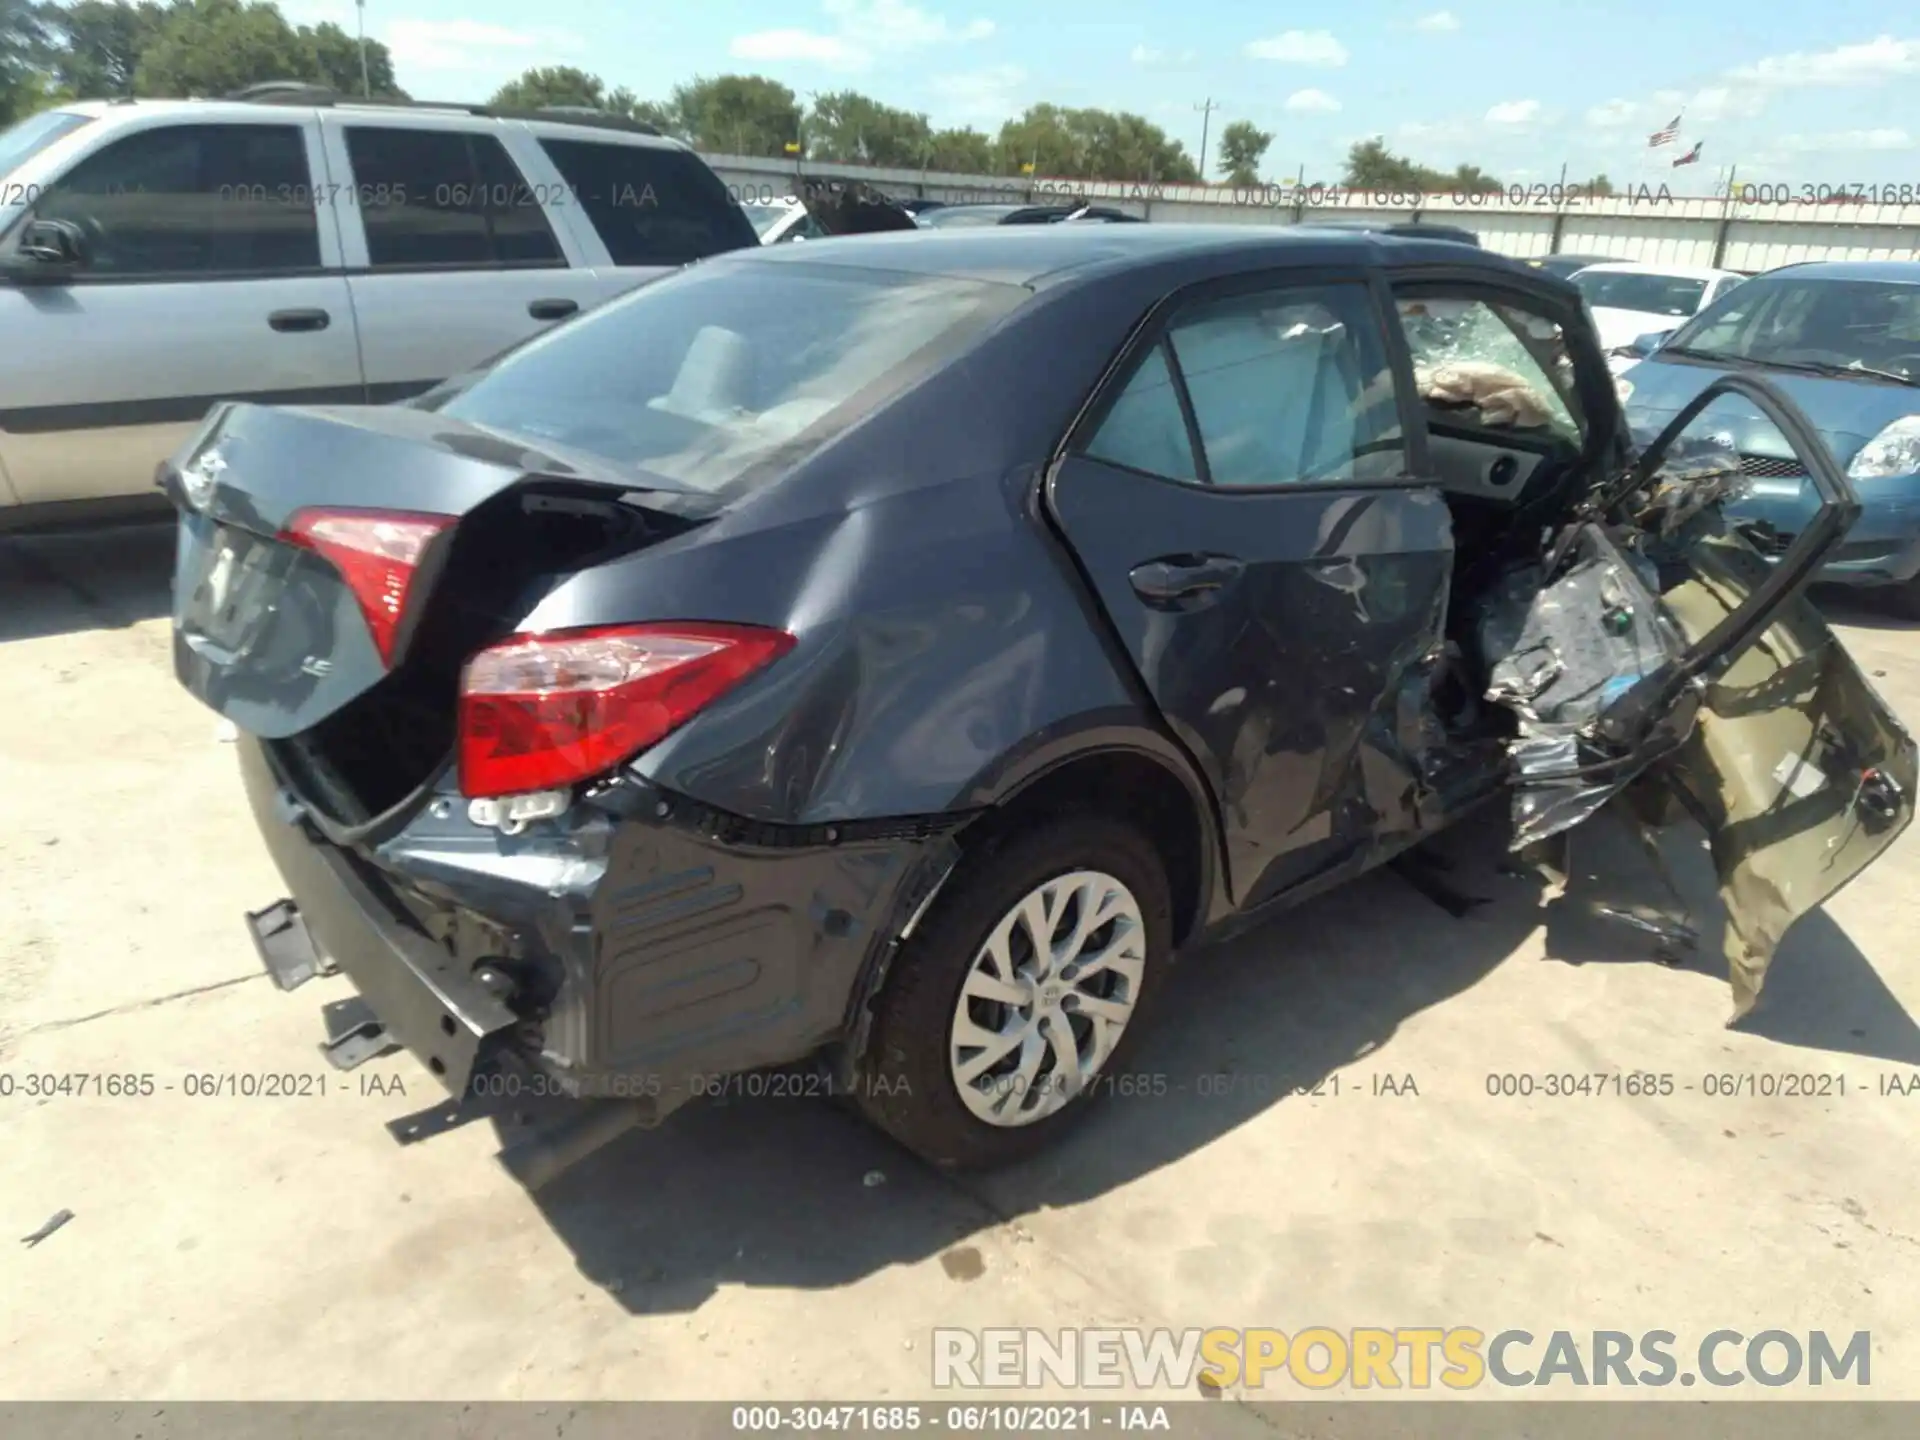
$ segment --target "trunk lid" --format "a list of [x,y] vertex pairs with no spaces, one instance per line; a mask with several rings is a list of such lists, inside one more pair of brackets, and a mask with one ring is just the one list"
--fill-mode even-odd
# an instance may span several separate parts
[[[348,824],[370,819],[424,780],[449,751],[459,667],[472,652],[506,635],[560,576],[680,533],[717,512],[717,502],[703,493],[663,488],[642,474],[410,407],[272,408],[238,404],[219,408],[158,477],[180,512],[174,585],[174,657],[177,677],[197,698],[247,732],[273,742],[302,737],[316,770],[313,789],[334,798],[328,809]],[[289,533],[317,511],[413,524],[424,541],[399,565],[374,557],[369,565]]]

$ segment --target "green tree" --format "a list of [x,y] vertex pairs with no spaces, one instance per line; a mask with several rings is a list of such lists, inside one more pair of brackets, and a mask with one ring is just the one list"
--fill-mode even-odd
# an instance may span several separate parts
[[934,132],[930,138],[927,154],[922,164],[925,169],[966,174],[987,174],[993,172],[995,159],[994,144],[990,137],[971,128],[951,128]]
[[[155,97],[218,97],[258,83],[287,80],[323,85],[345,95],[362,94],[360,42],[332,22],[294,28],[270,0],[175,0],[146,31],[141,28],[156,18],[147,9],[112,22],[119,27],[111,55],[115,65],[132,60],[133,93]],[[405,98],[396,85],[391,54],[384,44],[369,40],[366,49],[368,87],[374,97]],[[110,67],[96,55],[88,64],[110,76]]]
[[1609,197],[1616,193],[1614,186],[1605,173],[1600,173],[1591,178],[1580,187],[1585,194],[1595,197]]
[[0,127],[43,109],[53,81],[47,70],[49,39],[35,6],[27,0],[0,0]]
[[1249,121],[1232,122],[1222,130],[1219,139],[1219,166],[1227,172],[1226,178],[1229,185],[1243,189],[1258,186],[1260,165],[1274,138],[1271,133],[1260,130]]
[[934,131],[925,115],[888,106],[852,90],[819,96],[805,119],[806,147],[809,158],[897,167],[919,167],[931,144]]
[[[308,78],[325,85],[343,95],[363,94],[361,59],[359,41],[330,21],[311,27],[302,26],[296,33],[310,56],[307,71],[299,78]],[[366,43],[366,93],[376,97],[405,99],[396,83],[391,53],[384,44],[369,39]]]
[[489,103],[496,108],[530,110],[553,106],[569,106],[609,109],[609,97],[602,79],[570,66],[550,66],[531,68],[495,92]]
[[165,97],[218,97],[253,84],[276,80],[317,80],[313,53],[273,4],[255,0],[182,0],[170,13],[140,57],[135,74],[135,90],[139,95]]
[[670,105],[651,101],[643,101],[629,88],[622,86],[607,92],[603,105],[607,111],[651,125],[665,135],[679,136],[681,122]]
[[1346,185],[1364,189],[1392,189],[1409,190],[1421,188],[1427,173],[1416,163],[1389,150],[1381,136],[1357,143],[1350,148],[1343,180]]
[[77,0],[67,5],[43,4],[38,13],[55,38],[51,64],[59,83],[80,98],[114,98],[132,96],[139,60],[165,23],[170,10],[155,0]]
[[1461,164],[1451,171],[1443,171],[1425,166],[1389,150],[1380,136],[1353,145],[1349,152],[1343,183],[1354,188],[1428,194],[1451,193],[1472,194],[1497,192],[1503,188],[1500,181],[1475,165]]
[[710,78],[698,77],[674,90],[669,106],[677,121],[676,131],[696,148],[708,152],[756,156],[785,157],[788,144],[800,138],[801,110],[794,92],[786,86],[761,76],[724,75]]
[[1036,175],[1086,179],[1198,183],[1198,168],[1179,143],[1137,114],[1090,109],[1070,109],[1042,102],[1003,124],[995,142],[996,169],[1004,173],[1021,173],[1029,164]]
[[1444,185],[1427,187],[1433,189],[1447,188],[1451,193],[1466,194],[1487,194],[1500,192],[1504,188],[1500,181],[1475,165],[1461,164],[1445,180]]

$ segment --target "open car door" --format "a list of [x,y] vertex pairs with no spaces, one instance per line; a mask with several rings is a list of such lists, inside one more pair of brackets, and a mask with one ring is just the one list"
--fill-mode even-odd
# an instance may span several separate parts
[[[1786,396],[1759,378],[1733,373],[1710,384],[1561,534],[1534,587],[1502,618],[1491,687],[1522,719],[1514,744],[1516,848],[1561,833],[1620,795],[1645,825],[1690,815],[1706,830],[1727,916],[1726,949],[1738,1020],[1754,1007],[1776,948],[1794,921],[1823,903],[1887,849],[1912,818],[1917,762],[1914,742],[1805,595],[1806,586],[1860,511],[1857,495],[1807,418]],[[1742,396],[1779,428],[1818,494],[1820,507],[1785,554],[1771,565],[1721,518],[1717,501],[1739,479],[1736,456],[1684,443],[1688,429],[1715,398]]]

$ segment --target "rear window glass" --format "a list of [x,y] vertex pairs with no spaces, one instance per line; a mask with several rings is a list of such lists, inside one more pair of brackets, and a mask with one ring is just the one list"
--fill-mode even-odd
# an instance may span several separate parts
[[1703,279],[1639,272],[1588,269],[1574,275],[1573,281],[1590,307],[1619,309],[1670,316],[1690,316],[1698,310],[1708,283]]
[[452,417],[599,456],[692,489],[737,494],[797,463],[887,397],[927,374],[1028,296],[1024,287],[947,278],[757,260],[692,269],[669,275],[531,342],[431,404]]
[[677,266],[758,243],[755,227],[715,174],[692,153],[672,148],[550,138],[539,141],[573,193],[569,198],[585,211],[617,266]]

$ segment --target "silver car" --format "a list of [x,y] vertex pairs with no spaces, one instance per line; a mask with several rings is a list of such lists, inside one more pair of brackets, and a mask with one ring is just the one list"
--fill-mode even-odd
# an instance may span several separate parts
[[507,114],[476,106],[352,104],[310,87],[280,85],[222,101],[87,102],[41,113],[0,136],[0,528],[152,500],[154,469],[219,399],[291,403],[375,403],[408,397],[664,270],[755,242],[754,229],[717,176],[687,147],[634,122],[576,112]]

